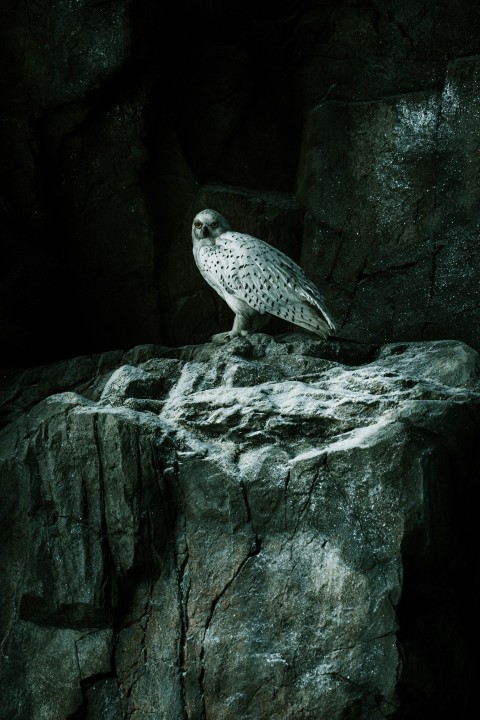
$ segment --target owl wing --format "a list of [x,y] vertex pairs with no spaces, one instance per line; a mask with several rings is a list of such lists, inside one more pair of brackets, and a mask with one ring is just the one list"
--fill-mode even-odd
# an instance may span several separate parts
[[258,312],[263,313],[267,312],[314,331],[328,334],[327,328],[335,329],[335,324],[326,306],[325,300],[313,283],[307,279],[302,269],[286,255],[267,243],[250,235],[228,231],[217,238],[216,245],[225,263],[221,282],[227,291],[244,301]]

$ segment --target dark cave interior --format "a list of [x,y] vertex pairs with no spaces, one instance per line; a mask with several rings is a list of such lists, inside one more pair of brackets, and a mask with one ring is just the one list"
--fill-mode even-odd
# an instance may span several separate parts
[[377,1],[325,2],[316,1],[171,3],[127,0],[115,3],[7,3],[3,12],[1,219],[0,307],[2,365],[23,365],[143,343],[180,344],[201,341],[230,322],[229,312],[204,284],[191,259],[190,223],[195,211],[212,205],[230,219],[233,226],[274,243],[303,264],[326,296],[345,336],[371,342],[455,337],[478,347],[477,219],[479,170],[476,152],[478,11],[473,3],[442,0],[426,4]]

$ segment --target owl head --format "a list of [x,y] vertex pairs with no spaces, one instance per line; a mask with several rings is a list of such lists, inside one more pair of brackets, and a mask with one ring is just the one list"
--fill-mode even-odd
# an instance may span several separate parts
[[231,229],[228,221],[220,214],[214,210],[210,209],[205,209],[197,214],[193,220],[192,229],[192,239],[195,243],[196,240],[209,239],[214,240],[225,232]]

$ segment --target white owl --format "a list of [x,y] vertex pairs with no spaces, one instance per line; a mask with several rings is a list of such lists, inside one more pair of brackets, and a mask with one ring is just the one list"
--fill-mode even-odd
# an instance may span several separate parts
[[270,314],[286,320],[325,338],[335,329],[335,324],[322,296],[314,284],[308,280],[302,269],[285,254],[263,241],[247,234],[231,231],[228,221],[216,211],[207,208],[195,216],[192,227],[193,254],[196,264],[204,278],[228,304],[235,314],[232,331],[212,336],[212,341],[223,342],[238,335],[245,335],[260,328],[267,321]]

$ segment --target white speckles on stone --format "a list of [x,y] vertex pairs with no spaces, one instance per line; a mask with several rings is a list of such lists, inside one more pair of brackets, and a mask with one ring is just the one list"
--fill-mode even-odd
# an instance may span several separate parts
[[379,439],[378,434],[393,422],[395,422],[395,416],[393,412],[388,412],[376,422],[366,426],[355,429],[349,432],[342,438],[337,440],[326,448],[327,452],[343,451],[359,447],[366,447],[374,443],[378,443]]
[[312,461],[317,462],[325,455],[325,451],[316,448],[312,448],[297,455],[291,459],[290,464],[293,466],[299,463],[303,464]]

